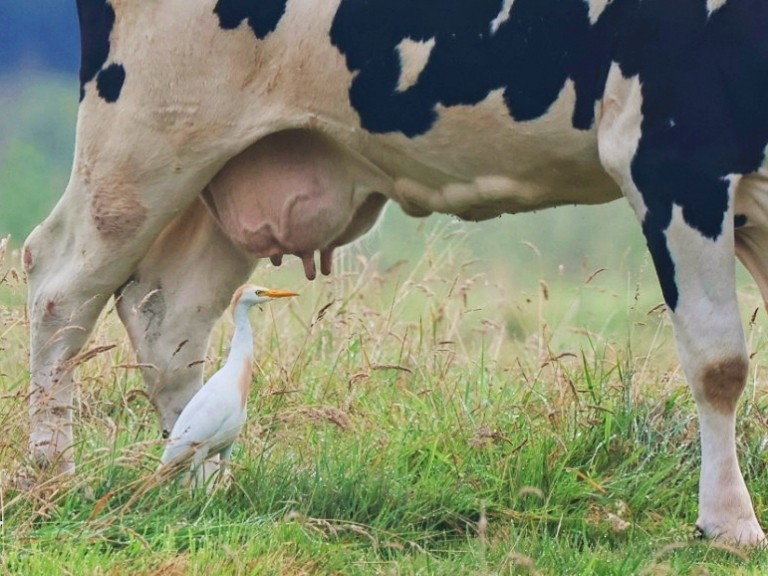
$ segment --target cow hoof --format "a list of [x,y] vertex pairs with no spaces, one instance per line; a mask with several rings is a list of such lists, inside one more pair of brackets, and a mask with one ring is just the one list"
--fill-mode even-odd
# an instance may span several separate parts
[[725,523],[706,523],[701,521],[697,522],[694,537],[710,539],[720,542],[748,547],[766,546],[766,540],[765,534],[754,517],[747,519],[739,519]]
[[39,482],[37,471],[27,464],[10,475],[10,486],[21,492],[27,492],[33,490],[38,486]]
[[68,450],[63,453],[57,450],[54,442],[37,440],[30,443],[29,452],[30,461],[37,469],[62,475],[73,475],[75,471],[75,467],[74,460],[71,454],[71,450]]

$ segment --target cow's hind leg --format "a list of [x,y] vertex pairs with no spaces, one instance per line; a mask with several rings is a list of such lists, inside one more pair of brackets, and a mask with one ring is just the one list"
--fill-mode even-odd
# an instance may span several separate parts
[[[109,159],[97,156],[109,145],[103,141],[101,147],[81,147],[77,150],[72,177],[63,196],[48,218],[31,233],[23,249],[23,263],[28,276],[28,304],[30,323],[30,454],[40,466],[53,466],[60,471],[74,471],[72,420],[72,371],[78,362],[78,354],[85,343],[102,308],[109,298],[131,273],[157,236],[181,209],[192,201],[211,175],[213,169],[202,164],[193,170],[173,172],[162,160],[168,153],[145,145],[147,160],[142,164],[142,148]],[[89,141],[79,133],[79,141]]]
[[228,304],[236,287],[247,279],[255,264],[255,259],[234,247],[215,222],[199,198],[165,229],[117,295],[118,312],[128,331],[139,361],[151,400],[157,410],[164,435],[168,434],[187,402],[201,386],[205,355],[212,327]]
[[768,170],[763,169],[759,172],[742,178],[736,190],[734,222],[735,226],[736,254],[758,284],[765,303],[768,308]]
[[699,413],[702,457],[697,525],[705,535],[746,544],[762,542],[765,536],[756,519],[751,500],[738,464],[735,435],[736,405],[746,382],[748,359],[735,291],[734,197],[739,177],[722,178],[706,172],[707,165],[678,147],[650,148],[664,142],[660,139],[644,145],[641,128],[644,124],[642,88],[637,78],[625,78],[615,66],[609,78],[599,132],[600,155],[606,170],[616,179],[642,223],[673,324],[681,363]]

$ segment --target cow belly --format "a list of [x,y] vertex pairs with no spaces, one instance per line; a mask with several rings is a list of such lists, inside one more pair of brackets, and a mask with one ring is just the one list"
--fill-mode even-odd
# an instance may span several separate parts
[[302,258],[307,279],[316,277],[315,252],[320,252],[321,272],[330,274],[333,250],[340,245],[350,242],[370,229],[380,213],[392,184],[389,179],[374,167],[318,133],[304,130],[291,130],[270,135],[251,146],[228,162],[209,184],[204,194],[207,204],[230,239],[241,248],[259,258],[268,257],[277,265],[287,253]]

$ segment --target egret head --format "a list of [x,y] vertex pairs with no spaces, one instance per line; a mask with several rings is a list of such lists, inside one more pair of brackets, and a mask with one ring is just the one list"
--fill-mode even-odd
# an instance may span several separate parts
[[231,308],[233,313],[238,305],[242,305],[248,308],[254,305],[264,303],[274,299],[297,296],[298,294],[291,291],[271,289],[250,284],[245,284],[237,289],[234,294],[231,303]]

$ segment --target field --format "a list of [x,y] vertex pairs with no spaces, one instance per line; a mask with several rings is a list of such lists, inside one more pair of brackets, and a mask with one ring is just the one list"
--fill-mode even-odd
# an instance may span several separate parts
[[[78,470],[72,479],[40,475],[25,461],[27,333],[24,278],[10,249],[0,267],[0,521],[0,572],[11,574],[195,575],[228,574],[300,575],[713,574],[766,574],[768,556],[694,538],[699,457],[695,408],[677,364],[671,332],[647,259],[631,269],[619,263],[606,270],[588,264],[552,268],[535,246],[509,246],[533,261],[519,276],[475,258],[465,228],[448,222],[432,228],[415,226],[380,255],[370,248],[386,244],[382,236],[347,251],[334,276],[309,284],[295,266],[258,268],[255,278],[262,285],[299,290],[302,297],[251,312],[258,362],[247,427],[234,452],[230,482],[211,491],[190,492],[171,482],[157,486],[152,479],[162,448],[157,425],[126,338],[113,310],[106,309],[89,346],[116,346],[79,366],[75,399]],[[740,457],[759,515],[765,516],[768,487],[764,449],[768,434],[768,398],[762,379],[766,340],[761,300],[754,288],[744,287],[741,300],[753,366],[740,411]],[[209,375],[224,358],[232,324],[225,317],[214,334],[205,368]]]

